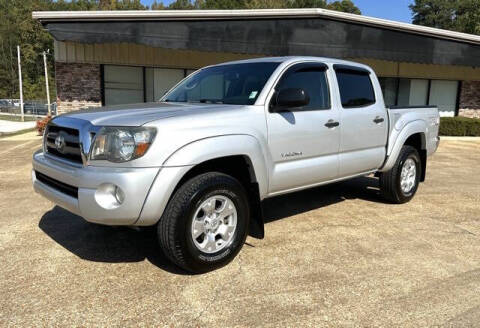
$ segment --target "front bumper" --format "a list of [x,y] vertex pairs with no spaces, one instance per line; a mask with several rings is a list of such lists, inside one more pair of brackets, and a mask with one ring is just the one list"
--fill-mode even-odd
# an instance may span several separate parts
[[[58,205],[77,215],[81,216],[88,221],[108,225],[132,225],[138,220],[151,186],[159,172],[160,168],[127,168],[105,167],[75,167],[52,159],[44,155],[43,151],[38,151],[33,156],[32,164],[33,168],[32,175],[34,190]],[[107,184],[119,187],[124,192],[124,201],[115,208],[102,206],[101,198],[98,191]],[[78,196],[68,194],[53,185],[37,180],[36,171],[49,178],[74,188],[78,188]]]

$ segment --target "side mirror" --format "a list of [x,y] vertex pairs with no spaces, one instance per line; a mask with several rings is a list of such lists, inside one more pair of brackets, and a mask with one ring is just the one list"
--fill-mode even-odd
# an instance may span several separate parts
[[310,98],[306,91],[302,89],[298,88],[286,88],[288,89],[283,89],[278,92],[276,96],[276,100],[272,109],[274,111],[279,111],[288,109],[292,108],[296,108],[305,106],[309,104]]

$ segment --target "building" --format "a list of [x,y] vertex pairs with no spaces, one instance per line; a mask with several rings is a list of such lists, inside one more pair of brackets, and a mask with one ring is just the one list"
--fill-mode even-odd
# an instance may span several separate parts
[[196,69],[208,65],[231,60],[263,56],[308,55],[349,59],[370,65],[380,78],[387,105],[438,105],[442,116],[456,116],[480,117],[480,36],[472,35],[321,9],[260,10],[168,11],[58,12],[33,12],[33,18],[39,20],[55,39],[56,82],[58,110],[64,112],[82,107],[153,101],[157,100],[173,85]]

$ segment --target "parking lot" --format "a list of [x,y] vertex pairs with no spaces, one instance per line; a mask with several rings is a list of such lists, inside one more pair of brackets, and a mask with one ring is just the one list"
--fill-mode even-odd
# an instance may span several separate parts
[[379,197],[376,178],[366,177],[272,199],[266,202],[266,238],[262,240],[250,238],[237,258],[225,268],[203,275],[190,275],[169,264],[159,252],[153,233],[93,225],[57,207],[33,192],[30,179],[32,152],[40,147],[40,139],[31,133],[0,140],[0,326],[167,326],[176,327],[231,326],[310,327],[329,326],[479,326],[480,315],[480,140],[445,140],[428,164],[427,181],[421,185],[413,201],[404,205],[385,204]]

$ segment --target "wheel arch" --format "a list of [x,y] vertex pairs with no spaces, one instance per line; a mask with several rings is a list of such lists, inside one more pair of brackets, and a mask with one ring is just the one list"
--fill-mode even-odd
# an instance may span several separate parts
[[420,155],[422,162],[422,172],[421,181],[424,181],[425,176],[426,160],[426,123],[422,120],[416,120],[405,125],[402,130],[398,131],[398,133],[394,130],[389,140],[391,142],[388,147],[388,156],[384,165],[379,171],[384,172],[390,170],[394,165],[399,155],[403,145],[410,145],[416,148]]
[[253,136],[245,134],[239,135],[227,135],[211,137],[197,140],[181,147],[166,159],[162,166],[165,167],[191,166],[205,165],[205,163],[216,161],[224,161],[227,159],[243,159],[244,163],[247,167],[252,181],[257,181],[259,188],[259,194],[262,200],[268,191],[268,176],[266,160],[261,142]]
[[405,140],[404,145],[408,145],[414,147],[418,152],[420,156],[422,169],[420,177],[421,182],[425,181],[426,171],[427,154],[426,145],[426,138],[425,133],[419,132],[411,135]]
[[192,178],[201,174],[209,172],[218,172],[226,174],[235,178],[242,184],[245,189],[249,201],[250,209],[250,235],[260,239],[264,237],[264,226],[263,213],[261,205],[260,193],[260,189],[251,158],[246,155],[231,155],[227,156],[213,158],[193,166],[185,173],[177,184],[171,195],[173,195],[179,187]]
[[[266,161],[263,154],[261,143],[254,137],[250,135],[226,135],[201,139],[190,143],[180,148],[166,159],[161,170],[178,169],[174,177],[168,179],[174,186],[162,206],[156,205],[159,218],[171,197],[180,186],[192,177],[202,173],[215,171],[231,175],[240,181],[245,188],[249,198],[251,211],[250,235],[257,238],[264,238],[263,215],[261,201],[268,191],[268,177]],[[163,179],[157,178],[153,185],[165,183]],[[150,211],[149,219],[141,220],[153,224]],[[162,177],[162,171],[158,174]]]

